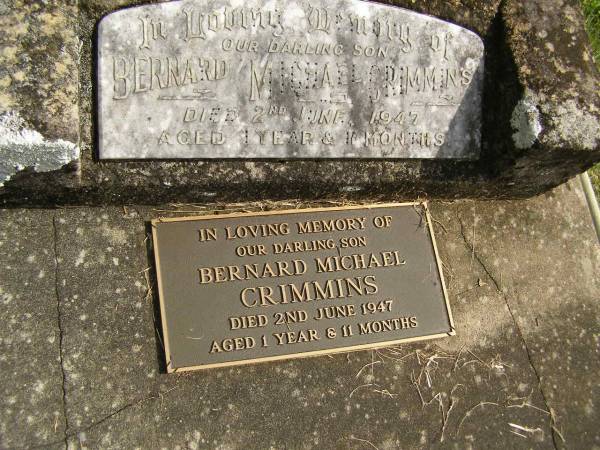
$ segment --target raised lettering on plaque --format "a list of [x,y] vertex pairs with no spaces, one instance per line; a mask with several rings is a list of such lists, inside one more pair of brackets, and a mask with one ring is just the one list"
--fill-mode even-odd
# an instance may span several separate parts
[[381,347],[399,343],[453,335],[454,330],[427,205],[411,203],[229,215],[153,220],[152,225],[167,368],[169,372],[198,369]]
[[248,0],[183,0],[130,8],[111,13],[98,24],[98,107],[99,155],[101,159],[255,158],[477,158],[480,150],[480,125],[483,70],[483,43],[477,35],[456,25],[400,8],[356,0]]

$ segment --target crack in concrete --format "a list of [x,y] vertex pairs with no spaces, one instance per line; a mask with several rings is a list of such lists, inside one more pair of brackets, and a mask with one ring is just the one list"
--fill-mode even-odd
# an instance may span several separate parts
[[555,449],[559,450],[558,442],[557,438],[560,438],[564,443],[564,439],[556,429],[557,424],[555,416],[552,409],[549,404],[546,394],[542,385],[542,379],[533,361],[532,355],[521,328],[512,309],[507,295],[502,289],[501,285],[482,259],[479,254],[475,250],[474,243],[469,242],[464,230],[465,226],[459,212],[457,212],[457,219],[459,223],[461,236],[467,247],[475,259],[493,283],[496,289],[501,295],[504,300],[506,306],[512,321],[523,344],[527,358],[537,380],[540,393],[546,409],[550,416],[550,424],[552,441]]
[[108,420],[128,409],[136,406],[147,401],[161,399],[162,403],[163,396],[176,389],[179,385],[180,380],[178,380],[173,387],[163,392],[159,392],[126,404],[122,406],[98,420],[92,423],[73,432],[68,434],[68,437],[73,437],[79,434],[79,433],[86,432],[102,424]]
[[68,439],[77,437],[81,433],[87,432],[100,425],[128,409],[136,406],[146,401],[159,399],[163,395],[171,391],[173,388],[165,392],[159,393],[156,395],[151,395],[126,404],[113,411],[100,419],[86,426],[70,432],[65,432],[64,439],[28,447],[29,449],[46,448],[49,446],[64,443],[68,446]]
[[98,420],[72,433],[72,437],[73,436],[77,435],[82,432],[86,432],[100,425],[115,416],[126,410],[139,404],[143,402],[154,398],[154,396],[148,396],[150,397],[143,398],[133,402],[126,404],[105,416]]
[[65,446],[65,450],[68,450],[68,437],[69,423],[67,414],[66,371],[64,366],[63,351],[63,345],[64,335],[62,319],[61,306],[59,287],[59,269],[58,246],[58,229],[56,221],[56,211],[52,217],[53,235],[54,269],[54,278],[56,302],[57,322],[59,333],[59,357],[62,381],[61,385],[62,393],[62,406],[64,422],[64,437],[63,441]]

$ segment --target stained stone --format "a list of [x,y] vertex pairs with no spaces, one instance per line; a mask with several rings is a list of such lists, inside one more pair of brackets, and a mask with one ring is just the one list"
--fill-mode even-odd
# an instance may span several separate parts
[[593,448],[600,441],[597,378],[600,366],[596,341],[600,259],[596,237],[578,183],[569,183],[548,195],[525,201],[432,202],[431,209],[458,335],[428,344],[411,344],[370,352],[362,352],[178,374],[164,374],[161,340],[157,335],[156,288],[148,293],[145,274],[153,274],[148,268],[146,221],[159,215],[228,209],[289,208],[306,203],[188,205],[160,207],[160,213],[153,208],[69,208],[58,211],[38,210],[3,211],[0,215],[2,289],[13,296],[10,302],[3,301],[5,325],[0,344],[1,391],[0,448],[64,448],[65,436],[71,448],[110,449],[135,448],[352,448]]
[[52,448],[55,443],[63,443],[66,424],[63,393],[63,375],[61,363],[61,326],[58,316],[59,307],[55,289],[55,267],[58,262],[55,258],[54,243],[53,210],[1,210],[0,215],[0,316],[2,323],[0,336],[0,448]]
[[208,3],[186,0],[124,9],[108,15],[98,25],[98,100],[99,158],[104,159],[267,158],[450,158],[473,159],[479,156],[483,67],[483,43],[476,34],[453,24],[404,9],[356,0],[318,1],[251,0],[242,5],[232,0],[215,0]]
[[[148,294],[145,276],[148,266],[145,222],[174,206],[162,205],[160,213],[152,208],[71,208],[58,211],[18,210],[1,213],[5,251],[0,254],[0,265],[8,276],[0,279],[1,288],[14,296],[3,317],[16,317],[19,328],[8,326],[3,339],[29,332],[36,346],[24,344],[5,346],[1,386],[4,397],[0,419],[0,447],[17,448],[68,441],[72,448],[298,448],[371,448],[365,440],[380,448],[594,448],[599,439],[596,375],[600,369],[595,333],[598,328],[597,300],[600,287],[597,279],[600,257],[594,231],[578,184],[572,182],[548,195],[525,201],[431,203],[431,207],[458,335],[428,344],[418,343],[381,350],[179,374],[164,374],[161,340],[156,335],[155,289]],[[56,275],[39,279],[27,256],[36,255],[35,264],[52,271],[55,246],[57,260]],[[62,346],[67,431],[61,410],[63,384],[57,346]],[[15,282],[18,270],[29,273],[28,284]],[[291,208],[289,203],[264,203],[263,208]],[[47,380],[43,395],[35,391],[37,379]],[[229,208],[251,210],[259,207],[245,202]],[[53,332],[56,339],[52,345],[41,342]],[[217,209],[214,205],[197,206],[198,212]],[[182,205],[179,214],[188,214],[192,205]],[[32,238],[37,250],[26,244],[22,237]],[[509,424],[528,428],[525,432]]]
[[18,172],[27,170],[31,173],[41,173],[57,170],[70,163],[75,165],[79,158],[78,67],[78,55],[80,40],[77,36],[77,5],[75,1],[34,2],[18,0],[8,2],[0,1],[0,188]]
[[[363,201],[413,200],[418,197],[453,199],[458,198],[523,198],[537,195],[567,181],[600,160],[600,98],[597,94],[598,74],[591,51],[579,0],[458,0],[448,1],[380,0],[454,23],[477,33],[485,42],[485,83],[482,112],[481,151],[478,160],[428,159],[258,159],[141,160],[133,162],[98,160],[97,50],[99,22],[116,11],[155,0],[65,0],[47,3],[18,1],[2,8],[10,12],[1,36],[12,45],[2,53],[9,76],[0,79],[0,104],[8,131],[5,141],[11,152],[19,152],[21,143],[28,144],[22,160],[4,159],[6,181],[0,189],[0,205],[15,207],[23,206],[152,204],[270,200],[345,198]],[[67,103],[77,105],[75,119],[60,106]],[[53,63],[64,57],[78,63],[67,68]],[[52,35],[42,45],[38,37]],[[131,115],[117,120],[132,122]],[[71,97],[63,95],[64,89],[74,93]],[[69,160],[62,169],[51,170]],[[79,152],[71,152],[76,142]],[[69,16],[66,22],[56,16]]]
[[[1,44],[0,59],[0,113],[4,118],[8,115],[21,117],[29,126],[26,136],[33,138],[32,133],[39,133],[48,141],[65,141],[69,143],[77,143],[79,138],[78,114],[79,53],[81,41],[77,35],[78,2],[71,0],[60,0],[49,2],[43,2],[23,0],[0,1],[0,40]],[[0,124],[0,137],[6,136],[6,124]],[[45,149],[38,149],[40,157],[44,157]]]

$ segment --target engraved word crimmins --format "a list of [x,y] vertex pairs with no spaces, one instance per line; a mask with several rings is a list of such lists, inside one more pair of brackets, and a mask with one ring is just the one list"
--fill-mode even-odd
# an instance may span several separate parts
[[99,156],[108,159],[169,158],[477,158],[480,146],[480,126],[483,67],[483,43],[477,35],[458,26],[408,10],[356,0],[318,1],[251,0],[243,3],[232,0],[195,1],[187,0],[130,8],[110,14],[100,22],[98,52]]

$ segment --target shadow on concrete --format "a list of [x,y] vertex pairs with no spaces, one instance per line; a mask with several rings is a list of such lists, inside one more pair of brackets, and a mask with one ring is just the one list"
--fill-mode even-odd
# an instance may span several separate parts
[[155,332],[155,341],[156,351],[159,373],[163,374],[167,373],[166,364],[166,357],[164,345],[164,335],[162,326],[159,295],[154,254],[152,234],[152,225],[150,221],[145,221],[146,246],[146,250],[148,265],[148,287],[152,301],[153,309],[153,320]]

